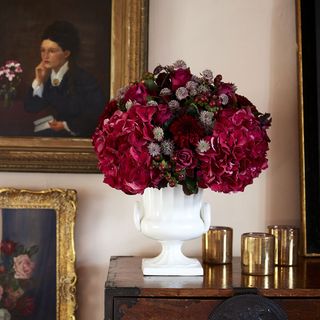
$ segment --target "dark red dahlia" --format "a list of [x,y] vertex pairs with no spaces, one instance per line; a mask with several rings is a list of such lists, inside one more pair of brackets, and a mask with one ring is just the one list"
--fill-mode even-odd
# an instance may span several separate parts
[[188,148],[191,146],[196,146],[199,141],[205,134],[204,128],[201,125],[193,116],[189,115],[184,115],[174,121],[169,129],[172,135],[174,141],[178,147],[183,148]]

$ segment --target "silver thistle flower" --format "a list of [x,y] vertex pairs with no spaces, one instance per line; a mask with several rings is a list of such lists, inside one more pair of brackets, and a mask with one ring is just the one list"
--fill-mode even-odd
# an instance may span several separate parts
[[117,100],[121,100],[124,96],[128,90],[129,88],[128,84],[127,86],[125,86],[117,90],[116,97]]
[[156,101],[152,100],[151,100],[147,102],[147,106],[158,106],[158,103]]
[[189,95],[192,96],[196,96],[198,93],[196,89],[193,89],[189,91]]
[[186,83],[186,87],[188,90],[192,90],[197,88],[198,84],[197,82],[193,81],[189,81]]
[[192,75],[191,80],[192,81],[199,83],[201,83],[202,79],[199,77],[195,75]]
[[163,154],[166,155],[171,156],[173,154],[174,148],[174,144],[172,140],[165,140],[161,142],[161,149]]
[[211,81],[213,78],[213,72],[211,70],[207,69],[202,72],[202,76],[207,80]]
[[206,129],[212,129],[213,125],[213,119],[214,115],[213,112],[207,111],[201,111],[200,114],[199,119],[200,121]]
[[219,97],[221,101],[222,105],[227,105],[227,104],[229,100],[228,96],[225,94],[221,94]]
[[160,127],[156,127],[153,129],[153,133],[155,140],[160,141],[162,141],[164,136],[164,132],[162,128]]
[[200,85],[199,85],[197,89],[199,93],[205,93],[211,90],[206,86],[207,85],[202,84]]
[[158,155],[160,155],[161,148],[160,148],[159,144],[152,142],[148,145],[148,150],[150,155],[154,157]]
[[187,67],[186,63],[184,62],[186,61],[181,60],[177,60],[177,61],[173,63],[173,67],[177,69],[186,69]]
[[197,150],[201,153],[203,153],[209,150],[210,148],[210,146],[208,142],[202,139],[200,140],[199,141],[197,145]]
[[159,95],[161,96],[165,96],[173,94],[172,93],[172,91],[168,88],[164,88],[160,91]]
[[173,112],[179,109],[180,107],[180,105],[178,101],[176,100],[170,100],[168,103],[168,105],[171,111],[173,111]]
[[178,100],[182,100],[186,98],[188,95],[188,90],[184,87],[179,87],[176,91],[176,93],[175,93]]
[[126,109],[127,110],[128,110],[132,107],[133,103],[131,100],[128,100],[125,105]]

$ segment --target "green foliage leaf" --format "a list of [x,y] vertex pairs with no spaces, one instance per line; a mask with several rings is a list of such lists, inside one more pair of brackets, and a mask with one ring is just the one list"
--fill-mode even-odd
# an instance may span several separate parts
[[197,194],[198,192],[198,186],[196,181],[192,180],[192,179],[187,177],[184,182],[183,186],[183,190],[186,195]]
[[158,89],[159,89],[157,85],[154,81],[153,79],[146,79],[148,80],[144,80],[144,84],[147,88],[149,90],[152,92],[154,91],[158,91]]
[[187,112],[189,115],[193,115],[195,116],[199,114],[199,110],[196,104],[194,103],[192,103],[188,105]]
[[39,247],[37,245],[33,245],[27,252],[27,254],[31,257],[39,251]]
[[25,250],[24,246],[20,244],[19,243],[16,247],[15,252],[16,252],[15,256],[22,255],[20,254],[24,254],[26,253]]

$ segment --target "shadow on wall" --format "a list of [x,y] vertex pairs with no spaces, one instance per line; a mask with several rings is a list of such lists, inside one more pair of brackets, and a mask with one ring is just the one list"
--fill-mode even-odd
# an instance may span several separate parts
[[[108,269],[106,265],[94,265],[88,265],[84,267],[80,267],[76,270],[78,279],[77,280],[77,304],[76,319],[80,320],[84,320],[91,319],[91,320],[102,319],[104,318],[104,292],[105,282],[107,279],[107,271]],[[82,308],[83,305],[87,306],[84,308]]]

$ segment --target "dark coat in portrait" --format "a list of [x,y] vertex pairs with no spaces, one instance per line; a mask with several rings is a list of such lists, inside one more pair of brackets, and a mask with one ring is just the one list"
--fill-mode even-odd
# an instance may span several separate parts
[[38,132],[37,135],[42,136],[53,136],[62,137],[64,136],[91,137],[98,122],[99,117],[103,110],[106,100],[105,96],[94,78],[84,70],[77,66],[72,67],[74,68],[68,70],[64,76],[61,82],[58,86],[53,86],[50,78],[45,82],[42,97],[37,96],[33,96],[33,89],[30,88],[25,101],[25,109],[29,112],[39,112],[48,109],[48,114],[52,115],[58,121],[65,121],[72,132],[65,130],[57,132],[49,129]]

